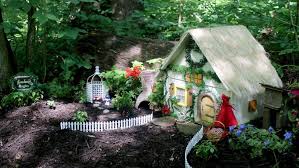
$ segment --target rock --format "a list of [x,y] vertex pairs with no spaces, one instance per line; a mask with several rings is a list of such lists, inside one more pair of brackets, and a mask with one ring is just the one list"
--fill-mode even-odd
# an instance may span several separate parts
[[176,121],[176,120],[175,118],[170,116],[165,116],[167,117],[162,117],[153,119],[153,124],[164,127],[167,127],[175,125]]
[[21,160],[23,153],[22,152],[18,152],[15,157],[16,160]]
[[93,104],[93,107],[99,107],[99,104]]
[[102,111],[104,112],[102,113],[106,114],[110,112],[110,110],[106,109]]
[[176,126],[180,133],[181,131],[183,134],[190,135],[194,135],[201,127],[202,126],[191,122],[185,122],[181,121],[183,122],[176,122]]

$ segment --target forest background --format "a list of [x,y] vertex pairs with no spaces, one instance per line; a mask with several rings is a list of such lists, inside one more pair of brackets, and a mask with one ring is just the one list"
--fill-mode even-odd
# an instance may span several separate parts
[[[105,57],[106,52],[99,51],[97,43],[101,41],[106,42],[112,42],[117,46],[121,46],[125,37],[129,41],[148,41],[152,39],[161,43],[169,41],[177,41],[184,31],[192,28],[217,26],[222,25],[245,25],[255,37],[265,48],[272,63],[288,88],[299,87],[299,60],[298,56],[299,50],[298,30],[299,22],[299,0],[188,0],[58,0],[0,0],[0,96],[8,92],[11,77],[17,73],[24,72],[36,75],[40,83],[46,84],[48,91],[60,98],[71,98],[75,92],[81,90],[87,76],[93,72],[92,67]],[[112,58],[103,64],[108,64],[102,69],[110,69],[116,60]],[[166,55],[156,55],[152,57],[158,57]],[[113,38],[107,41],[107,36]],[[158,50],[164,50],[162,45]]]

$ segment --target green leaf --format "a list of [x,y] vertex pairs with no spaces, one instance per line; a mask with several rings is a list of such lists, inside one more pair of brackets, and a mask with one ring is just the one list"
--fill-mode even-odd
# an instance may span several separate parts
[[71,0],[70,2],[76,5],[80,3],[80,0]]
[[42,25],[48,21],[48,17],[40,12],[39,11],[37,12],[33,15],[34,19],[35,17],[37,21]]
[[60,38],[62,38],[63,37],[67,39],[71,39],[75,40],[77,37],[79,33],[80,32],[78,28],[68,28],[66,29],[57,36]]
[[97,2],[94,0],[79,0],[82,2]]
[[55,21],[56,21],[60,20],[54,15],[49,13],[46,15],[48,19]]

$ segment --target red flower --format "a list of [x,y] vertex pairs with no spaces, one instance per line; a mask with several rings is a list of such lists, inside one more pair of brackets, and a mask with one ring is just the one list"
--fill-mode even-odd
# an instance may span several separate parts
[[295,117],[297,116],[298,112],[297,111],[294,111],[290,113]]
[[295,96],[299,96],[299,89],[294,89],[289,92],[289,93]]
[[162,108],[162,112],[165,116],[166,115],[170,114],[170,108],[166,105],[165,104]]
[[131,77],[135,78],[136,80],[138,78],[141,72],[140,67],[141,66],[136,66],[132,68],[134,69],[133,70],[130,68],[126,68],[126,78]]

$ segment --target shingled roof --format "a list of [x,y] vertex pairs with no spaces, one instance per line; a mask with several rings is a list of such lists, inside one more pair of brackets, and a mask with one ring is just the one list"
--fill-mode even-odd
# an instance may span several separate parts
[[187,42],[190,37],[194,40],[223,84],[226,89],[231,91],[237,95],[256,95],[264,90],[260,83],[261,83],[277,87],[282,87],[283,85],[281,80],[266,54],[266,52],[261,44],[256,40],[245,26],[237,25],[239,26],[227,26],[208,28],[199,28],[190,30],[183,34],[178,44],[174,48],[162,66],[162,70],[165,70],[176,58],[185,47]]

